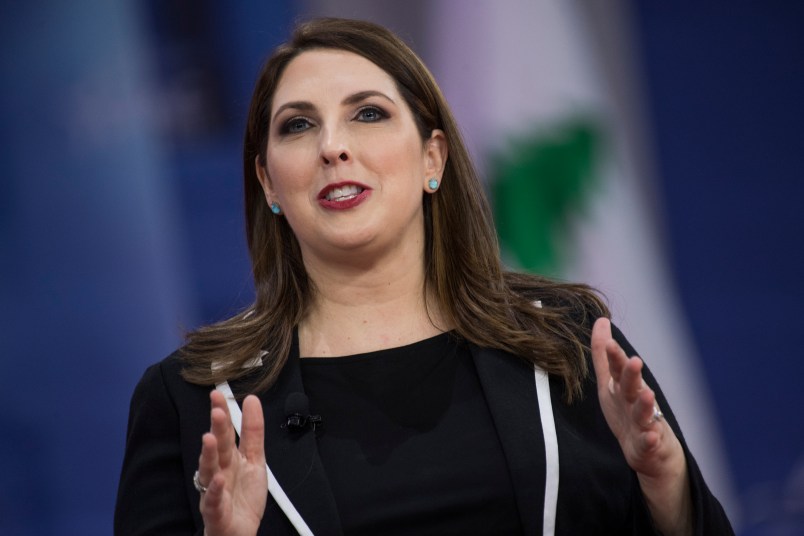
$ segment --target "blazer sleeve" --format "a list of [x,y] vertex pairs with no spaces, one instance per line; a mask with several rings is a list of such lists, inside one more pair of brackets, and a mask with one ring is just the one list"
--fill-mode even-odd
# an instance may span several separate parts
[[[147,369],[134,391],[131,401],[125,452],[114,515],[114,534],[119,536],[150,535],[180,535],[203,534],[203,528],[197,507],[191,507],[191,500],[199,500],[197,493],[192,498],[188,490],[187,470],[183,464],[180,414],[166,382],[163,362]],[[201,435],[197,439],[200,451]]]
[[[693,511],[693,532],[696,536],[715,535],[732,536],[734,532],[722,506],[709,489],[697,464],[685,441],[679,425],[659,385],[647,366],[643,367],[643,377],[646,383],[655,391],[657,402],[663,413],[666,420],[677,436],[685,453],[691,490],[691,495]],[[612,326],[613,337],[621,346],[628,356],[639,355],[618,328]]]

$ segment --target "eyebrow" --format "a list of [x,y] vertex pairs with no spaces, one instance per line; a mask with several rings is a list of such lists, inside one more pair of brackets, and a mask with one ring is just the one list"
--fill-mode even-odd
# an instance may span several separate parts
[[[360,102],[370,97],[379,97],[389,101],[393,104],[396,104],[394,100],[382,92],[374,90],[360,91],[348,96],[342,101],[341,105],[352,105]],[[280,106],[274,114],[271,122],[273,123],[282,111],[289,109],[295,109],[301,111],[310,111],[316,108],[310,101],[291,101]]]
[[361,91],[347,97],[341,103],[347,105],[351,104],[355,104],[364,100],[370,97],[378,97],[383,98],[396,105],[395,101],[385,94],[379,91],[373,90],[368,90],[364,91]]

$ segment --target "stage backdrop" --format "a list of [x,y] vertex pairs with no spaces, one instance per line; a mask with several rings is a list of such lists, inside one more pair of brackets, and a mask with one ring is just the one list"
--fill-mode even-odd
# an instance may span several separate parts
[[623,1],[508,0],[499,2],[351,0],[204,2],[180,0],[45,0],[1,4],[0,17],[0,358],[5,378],[0,400],[0,535],[109,535],[131,391],[145,368],[179,346],[183,330],[221,318],[250,302],[252,295],[241,214],[240,141],[249,93],[260,63],[297,17],[323,14],[373,19],[397,30],[429,63],[453,105],[493,196],[506,259],[511,265],[589,281],[608,294],[616,318],[658,376],[709,479],[744,535],[804,534],[804,433],[800,346],[796,338],[804,292],[804,233],[800,95],[804,95],[804,3],[782,1],[663,4]]

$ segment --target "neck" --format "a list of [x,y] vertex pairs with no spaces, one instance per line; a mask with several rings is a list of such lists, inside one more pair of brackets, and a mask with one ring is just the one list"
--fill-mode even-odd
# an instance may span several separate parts
[[312,308],[299,325],[300,355],[304,357],[328,357],[349,355],[385,349],[409,344],[441,333],[447,329],[434,296],[427,295],[424,270],[423,251],[416,254],[394,256],[393,260],[386,259],[363,265],[352,263],[334,265],[331,261],[324,264],[305,260],[305,266],[316,291]]

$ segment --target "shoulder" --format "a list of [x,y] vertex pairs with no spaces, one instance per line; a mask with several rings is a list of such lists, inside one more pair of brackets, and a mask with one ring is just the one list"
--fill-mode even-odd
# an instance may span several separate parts
[[137,385],[135,392],[142,392],[146,393],[168,389],[174,389],[184,381],[181,375],[181,371],[183,367],[180,355],[180,350],[177,350],[163,359],[147,367]]
[[208,407],[208,394],[212,386],[203,386],[191,384],[184,379],[181,374],[184,364],[180,356],[180,351],[176,351],[162,360],[148,367],[135,387],[131,401],[131,415],[152,415],[167,416],[166,413],[175,413],[184,414],[188,408]]
[[148,366],[144,372],[139,382],[138,386],[149,387],[172,379],[176,377],[180,377],[182,366],[180,355],[180,350],[176,350],[171,354],[159,361]]
[[587,325],[591,330],[591,325],[598,316],[609,316],[609,311],[600,292],[586,284],[562,281],[536,275],[513,272],[506,272],[505,277],[507,286],[513,294],[532,303],[538,301],[546,311],[565,316],[564,320],[578,325]]
[[132,533],[162,527],[160,533],[164,533],[166,527],[183,527],[188,534],[201,524],[200,516],[188,501],[191,491],[191,476],[196,467],[203,433],[209,429],[209,413],[208,388],[190,384],[181,377],[182,362],[175,353],[161,361],[152,365],[145,370],[132,395],[126,438],[126,445],[119,483],[115,516],[115,533]]

